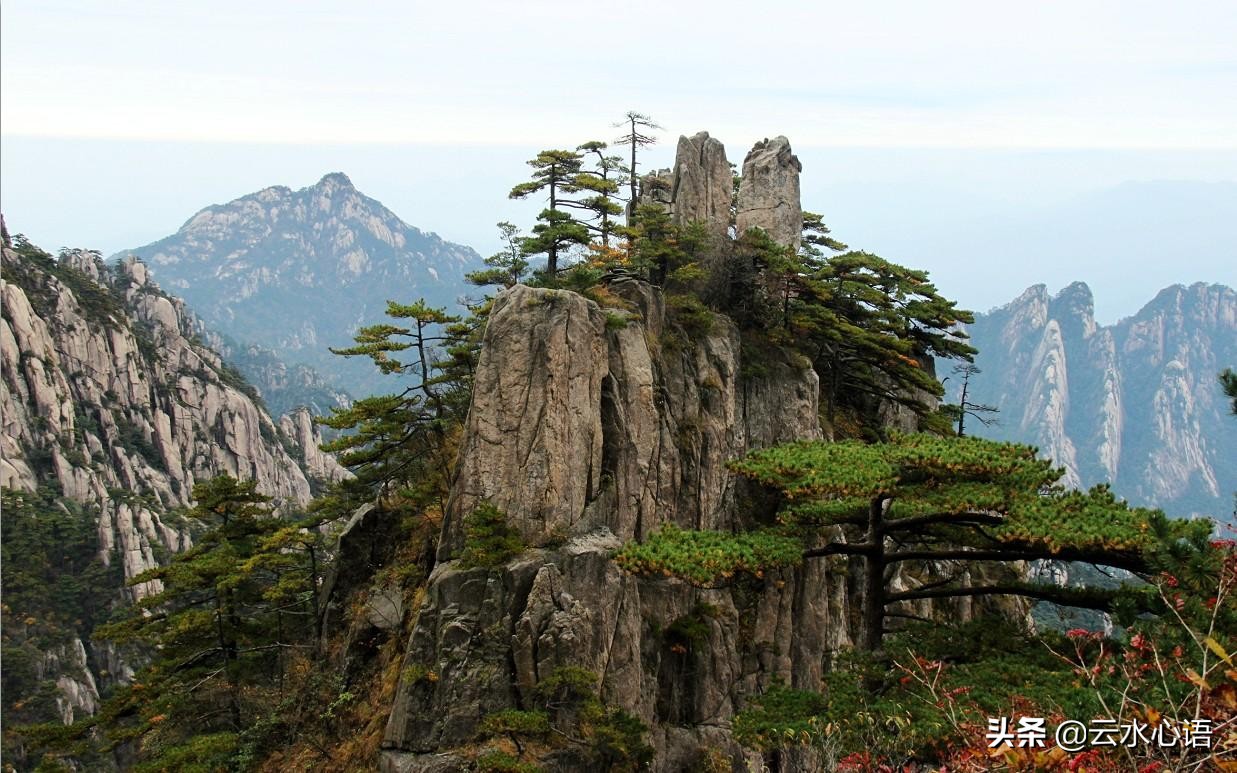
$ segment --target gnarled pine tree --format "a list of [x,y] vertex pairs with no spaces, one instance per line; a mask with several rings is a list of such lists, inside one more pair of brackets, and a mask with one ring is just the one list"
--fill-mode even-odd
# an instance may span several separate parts
[[[410,305],[388,301],[387,314],[404,325],[385,323],[364,327],[355,335],[356,346],[331,351],[344,356],[369,356],[383,373],[406,375],[410,380],[400,393],[363,398],[317,421],[346,433],[323,445],[324,450],[339,454],[339,462],[353,471],[357,477],[336,485],[326,502],[337,502],[341,512],[416,478],[430,483],[431,498],[445,500],[454,450],[449,436],[467,410],[478,342],[480,319],[463,319],[418,301]],[[397,359],[406,350],[414,355],[411,360]]]
[[[774,521],[759,530],[738,534],[665,528],[642,544],[629,544],[616,558],[628,571],[676,576],[705,587],[725,583],[741,572],[756,574],[766,569],[834,555],[861,558],[865,576],[860,646],[879,650],[889,620],[899,602],[994,595],[1014,595],[1097,609],[1112,609],[1120,593],[1115,590],[1081,590],[1021,581],[971,585],[968,571],[981,564],[1001,564],[1040,559],[1087,562],[1144,575],[1151,571],[1156,550],[1202,525],[1171,521],[1158,511],[1130,507],[1101,485],[1085,492],[1067,490],[1056,484],[1063,472],[1035,456],[1034,448],[973,438],[908,435],[881,444],[804,442],[758,451],[732,465],[736,472],[778,491],[785,500]],[[933,562],[956,569],[943,579],[897,592],[888,588],[895,571],[904,562]]]

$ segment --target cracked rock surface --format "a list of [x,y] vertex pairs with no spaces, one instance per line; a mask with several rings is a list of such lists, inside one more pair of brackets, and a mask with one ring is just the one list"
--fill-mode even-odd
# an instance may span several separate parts
[[[331,479],[347,473],[317,449],[320,439],[305,417],[290,417],[282,430],[212,351],[195,338],[196,323],[180,300],[166,295],[151,281],[145,265],[136,259],[109,266],[87,251],[65,251],[56,266],[32,260],[6,247],[3,251],[4,277],[0,282],[0,417],[0,485],[25,492],[47,486],[95,515],[101,560],[120,564],[125,581],[158,564],[158,558],[190,547],[190,535],[184,524],[162,514],[190,506],[193,484],[221,473],[258,481],[258,489],[282,509],[305,505],[311,498],[311,478]],[[101,687],[131,677],[132,669],[110,645],[92,642],[85,630],[46,653],[44,673],[58,684],[57,704],[65,722],[96,712]],[[161,590],[158,580],[115,591],[137,599]],[[303,467],[289,450],[309,462]]]
[[[640,579],[624,574],[609,558],[623,543],[670,523],[686,528],[742,528],[744,489],[725,466],[748,450],[797,439],[819,439],[817,374],[799,363],[777,362],[758,377],[743,377],[739,333],[721,317],[709,333],[678,347],[664,344],[681,333],[667,317],[659,291],[640,282],[624,282],[614,288],[641,311],[621,330],[606,330],[606,311],[575,293],[517,286],[498,295],[486,332],[457,477],[444,521],[439,559],[407,646],[403,674],[387,730],[383,765],[389,770],[421,770],[420,763],[443,765],[442,751],[471,742],[486,713],[528,705],[534,685],[559,666],[581,666],[596,674],[599,694],[607,704],[631,711],[650,726],[659,770],[677,770],[717,747],[740,766],[752,761],[729,737],[729,723],[742,700],[778,678],[799,687],[817,687],[830,653],[850,640],[847,616],[848,582],[845,563],[818,562],[743,589],[701,590],[676,581]],[[463,545],[462,520],[483,500],[500,506],[531,548],[501,567],[464,569],[451,559]],[[687,652],[676,651],[663,633],[677,621],[695,616],[707,635]]]

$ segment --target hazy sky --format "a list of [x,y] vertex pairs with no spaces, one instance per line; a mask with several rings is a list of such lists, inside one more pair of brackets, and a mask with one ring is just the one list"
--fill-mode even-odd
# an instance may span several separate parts
[[2,92],[6,133],[85,137],[196,140],[479,142],[563,143],[594,132],[622,106],[637,105],[675,129],[707,122],[718,134],[753,136],[788,126],[801,144],[1036,147],[1232,148],[1237,141],[1237,3],[1118,0],[835,2],[547,2],[358,2],[219,0],[196,2],[9,0],[4,6]]
[[[723,139],[734,162],[763,135],[787,134],[805,163],[804,188],[840,234],[839,217],[874,246],[915,244],[899,235],[925,226],[924,203],[942,229],[961,229],[985,213],[1008,220],[1020,211],[1049,210],[1132,183],[1193,182],[1214,184],[1215,217],[1231,215],[1237,174],[1237,13],[1236,2],[859,2],[806,4],[799,2],[483,2],[179,2],[7,0],[0,11],[0,191],[9,223],[52,246],[97,245],[108,252],[165,236],[198,209],[273,184],[304,186],[337,169],[413,224],[488,250],[494,220],[523,212],[502,194],[526,172],[520,161],[537,148],[611,137],[610,123],[629,107],[652,114],[666,127],[659,161],[668,162],[675,136],[705,128]],[[962,299],[988,293],[992,305],[1034,272],[998,272],[981,287],[964,279],[977,254],[961,249],[957,266],[946,249],[925,253],[929,269]],[[1234,281],[1232,237],[1205,255],[1177,259],[1178,281]],[[1147,297],[1154,287],[1113,275],[1110,292]],[[1054,288],[1089,273],[1084,254],[1068,259],[1078,276],[1042,276]],[[888,255],[909,264],[917,255]]]

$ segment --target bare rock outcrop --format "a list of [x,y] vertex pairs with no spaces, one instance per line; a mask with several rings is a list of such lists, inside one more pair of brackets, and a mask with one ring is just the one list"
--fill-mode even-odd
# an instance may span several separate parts
[[[487,327],[456,479],[440,545],[440,559],[445,560],[462,547],[462,520],[483,501],[505,510],[528,544],[541,545],[605,528],[622,540],[637,538],[668,522],[694,528],[721,528],[734,518],[734,482],[725,465],[752,449],[790,440],[822,437],[817,417],[818,377],[806,362],[782,362],[758,378],[742,378],[739,333],[728,319],[718,316],[711,331],[680,349],[656,290],[640,283],[626,283],[626,292],[644,313],[619,330],[607,329],[607,312],[575,292],[515,286],[497,296]],[[674,342],[671,352],[661,342]]]
[[313,414],[307,407],[300,407],[280,417],[278,425],[284,436],[293,440],[301,457],[301,466],[312,483],[323,484],[336,482],[352,477],[352,473],[340,465],[333,455],[322,451],[320,447],[322,440],[313,419]]
[[639,192],[636,204],[639,206],[644,205],[655,204],[670,212],[672,206],[671,193],[673,189],[673,173],[671,169],[658,169],[643,175],[640,179]]
[[788,246],[797,251],[800,243],[803,224],[799,180],[802,165],[791,149],[789,141],[784,135],[758,142],[745,157],[738,194],[736,218],[736,232],[741,234],[752,228],[761,228],[777,243]]
[[727,159],[723,144],[704,130],[690,137],[679,136],[670,194],[671,212],[678,223],[700,222],[706,225],[710,234],[720,242],[728,234],[732,199],[733,172]]
[[[415,770],[414,759],[471,742],[485,714],[526,704],[534,686],[560,666],[581,666],[596,674],[600,698],[637,715],[650,726],[659,770],[678,770],[699,760],[705,748],[719,748],[738,766],[752,761],[729,737],[729,721],[744,699],[777,678],[801,687],[817,686],[831,652],[849,641],[845,566],[827,561],[781,573],[749,589],[701,590],[677,581],[640,579],[620,572],[609,556],[623,543],[671,522],[685,528],[742,528],[747,514],[737,503],[747,493],[725,465],[751,449],[797,439],[820,439],[817,375],[803,362],[775,362],[757,375],[744,373],[739,333],[724,317],[694,340],[684,336],[664,309],[659,291],[637,281],[614,286],[638,310],[621,330],[605,323],[609,311],[574,293],[515,286],[497,297],[486,333],[456,481],[445,518],[438,564],[415,622],[384,746],[386,768]],[[482,501],[501,507],[532,548],[500,568],[463,568],[452,558],[463,545],[462,521]],[[688,649],[664,633],[683,620],[696,620],[707,634]]]
[[1232,481],[1237,479],[1237,437],[1228,429],[1227,405],[1216,383],[1216,374],[1237,358],[1237,293],[1223,285],[1170,286],[1136,314],[1106,327],[1094,321],[1092,291],[1083,283],[1073,283],[1052,297],[1044,285],[1033,286],[1009,304],[980,316],[968,329],[984,374],[972,383],[972,400],[1004,408],[998,426],[974,428],[977,434],[1036,445],[1043,455],[1064,466],[1067,485],[1086,487],[1107,481],[1135,504],[1162,508],[1174,515],[1210,515],[1226,521],[1232,517]]
[[[135,260],[109,266],[87,251],[67,251],[58,261],[20,244],[20,251],[3,248],[4,278],[0,282],[0,460],[0,486],[26,491],[48,486],[96,519],[100,558],[110,566],[119,564],[125,581],[157,565],[160,558],[190,546],[188,527],[163,515],[191,504],[193,483],[221,473],[258,481],[258,489],[280,508],[299,507],[311,499],[310,480],[294,455],[307,457],[326,478],[339,474],[316,448],[319,441],[311,425],[292,423],[297,432],[283,435],[247,385],[193,334],[194,324],[182,301],[164,294],[151,282],[145,265]],[[57,683],[60,713],[65,722],[96,711],[100,685],[125,679],[132,672],[118,651],[89,641],[90,630],[79,630],[75,638],[56,645],[45,664],[46,678]],[[114,591],[139,598],[161,589],[156,581]]]

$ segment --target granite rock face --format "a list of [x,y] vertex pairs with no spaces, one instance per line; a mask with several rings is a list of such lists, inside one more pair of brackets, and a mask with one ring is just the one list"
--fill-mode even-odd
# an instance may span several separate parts
[[483,501],[507,511],[527,543],[536,545],[605,528],[622,540],[637,538],[667,522],[694,528],[720,528],[732,521],[735,483],[724,466],[749,450],[791,440],[822,437],[817,417],[818,378],[806,364],[784,362],[761,378],[742,378],[739,334],[730,321],[718,316],[714,329],[683,351],[667,352],[656,344],[668,325],[659,290],[634,282],[619,286],[644,312],[620,330],[607,330],[605,310],[573,292],[516,286],[498,295],[488,323],[456,479],[439,548],[444,561],[462,546],[461,520]]
[[1001,407],[998,427],[973,427],[974,434],[1034,444],[1066,470],[1065,482],[1078,487],[1110,482],[1118,494],[1138,504],[1163,508],[1171,515],[1207,514],[1231,520],[1233,491],[1237,486],[1237,440],[1216,375],[1237,361],[1237,292],[1218,284],[1168,287],[1134,316],[1105,327],[1095,323],[1091,290],[1083,283],[1073,283],[1053,297],[1042,284],[1032,287],[1010,304],[978,317],[968,330],[980,353],[976,362],[984,371],[971,382],[971,400]]
[[803,167],[794,154],[786,137],[779,136],[758,142],[745,157],[738,194],[736,218],[736,232],[741,234],[752,228],[761,228],[776,242],[798,251],[803,225],[799,176]]
[[[188,548],[190,533],[161,514],[190,505],[193,484],[221,473],[258,481],[258,489],[282,509],[302,506],[311,499],[311,476],[329,479],[344,472],[319,450],[313,426],[293,416],[282,432],[242,380],[193,335],[196,324],[180,300],[164,294],[150,279],[146,265],[133,259],[110,267],[92,253],[77,250],[39,259],[4,247],[0,332],[0,485],[25,492],[47,485],[96,516],[100,558],[110,565],[120,564],[125,581],[158,564],[158,557]],[[61,715],[66,721],[96,711],[101,673],[110,681],[123,681],[132,671],[108,645],[94,645],[85,629],[47,655],[45,671],[58,684]],[[128,588],[116,587],[116,594],[139,598],[160,590],[158,580]],[[294,455],[311,462],[303,468]]]
[[[846,563],[817,562],[742,591],[697,589],[677,581],[640,579],[624,574],[609,558],[621,544],[670,522],[685,528],[742,528],[748,509],[740,501],[751,495],[725,466],[749,450],[795,439],[820,439],[817,374],[801,363],[782,362],[756,376],[744,376],[738,332],[722,317],[711,331],[681,347],[663,343],[681,335],[667,315],[659,291],[636,281],[614,286],[638,310],[621,330],[607,329],[605,311],[576,293],[516,286],[498,295],[486,333],[456,481],[446,513],[439,557],[407,647],[402,679],[387,730],[383,765],[392,770],[416,770],[421,756],[469,743],[486,713],[527,704],[534,686],[559,666],[581,666],[597,674],[597,689],[604,702],[631,711],[651,726],[658,770],[678,770],[699,760],[707,748],[719,748],[736,765],[759,764],[729,738],[729,720],[748,695],[779,678],[799,687],[816,687],[832,652],[850,641]],[[532,548],[499,568],[463,568],[452,558],[463,544],[462,521],[481,501],[498,505]],[[685,653],[676,649],[661,632],[695,615],[708,635]]]
[[311,483],[324,484],[334,483],[351,477],[351,473],[339,464],[334,456],[320,450],[321,438],[317,427],[313,422],[314,414],[309,407],[299,407],[279,417],[278,426],[283,436],[292,440],[301,457],[300,464]]
[[727,159],[723,144],[705,130],[690,137],[682,136],[678,139],[669,200],[674,219],[681,224],[697,221],[706,224],[710,234],[719,242],[729,233],[733,172]]

